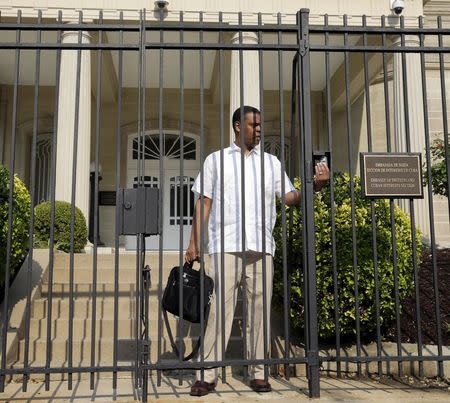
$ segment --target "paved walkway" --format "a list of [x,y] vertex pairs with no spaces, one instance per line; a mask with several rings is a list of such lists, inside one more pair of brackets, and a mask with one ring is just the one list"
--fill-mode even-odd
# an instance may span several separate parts
[[[178,401],[187,402],[250,402],[261,401],[268,402],[298,403],[311,401],[307,396],[307,380],[303,378],[295,378],[288,382],[279,378],[271,378],[273,392],[264,394],[256,394],[239,379],[230,377],[227,384],[219,383],[216,391],[206,397],[196,398],[189,396],[190,385],[185,381],[181,387],[176,379],[163,377],[162,387],[156,388],[156,378],[152,377],[149,384],[149,402],[170,403]],[[419,389],[393,381],[385,381],[381,383],[369,380],[337,379],[326,377],[321,379],[321,397],[320,402],[378,402],[413,403],[450,402],[450,390],[440,389]],[[21,392],[21,383],[10,383],[0,397],[0,402],[110,402],[114,400],[121,402],[133,402],[138,401],[138,396],[133,387],[132,379],[118,379],[118,388],[115,395],[112,390],[112,379],[103,378],[98,380],[93,391],[89,390],[89,380],[74,382],[73,391],[68,391],[66,382],[52,381],[50,391],[46,392],[43,383],[35,381],[29,383],[27,392]]]

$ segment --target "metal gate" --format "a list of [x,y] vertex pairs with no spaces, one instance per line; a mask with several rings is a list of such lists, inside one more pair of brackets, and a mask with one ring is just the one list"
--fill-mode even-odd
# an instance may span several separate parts
[[[102,12],[95,23],[83,23],[83,13],[69,29],[76,34],[76,41],[67,41],[67,26],[60,11],[57,23],[43,22],[41,11],[36,22],[23,22],[20,12],[16,21],[1,22],[0,31],[16,34],[12,42],[0,40],[0,50],[14,52],[9,148],[4,158],[11,173],[16,171],[16,163],[24,157],[16,154],[21,105],[29,101],[21,97],[20,59],[32,51],[34,55],[33,106],[29,169],[30,209],[28,252],[24,273],[26,280],[26,303],[16,342],[24,351],[11,361],[7,349],[14,298],[9,286],[16,263],[12,254],[17,211],[13,207],[15,180],[11,174],[1,200],[6,205],[5,268],[0,389],[2,393],[11,376],[23,375],[24,391],[31,375],[42,374],[48,391],[52,374],[67,374],[68,386],[71,390],[74,374],[90,374],[92,389],[96,374],[112,373],[112,388],[116,390],[118,373],[132,372],[143,401],[148,401],[148,378],[155,375],[160,386],[164,370],[202,369],[220,367],[222,382],[227,380],[226,366],[243,366],[246,382],[248,365],[263,365],[266,380],[271,365],[284,365],[284,375],[289,379],[292,364],[306,364],[310,398],[320,396],[319,369],[336,370],[340,377],[344,364],[357,363],[356,373],[363,374],[362,365],[375,361],[380,375],[386,362],[397,362],[401,376],[404,363],[419,362],[419,376],[424,376],[423,362],[436,361],[438,376],[444,376],[444,364],[450,357],[443,349],[443,327],[440,301],[447,297],[440,291],[433,193],[427,192],[428,206],[418,208],[413,198],[401,201],[391,197],[388,203],[393,286],[389,297],[379,283],[377,212],[381,207],[371,198],[368,211],[374,287],[360,286],[359,220],[355,178],[358,152],[424,152],[427,188],[432,189],[430,134],[427,98],[426,56],[436,55],[440,75],[443,133],[448,203],[449,153],[445,69],[446,39],[450,31],[442,26],[425,27],[422,17],[416,26],[406,28],[404,18],[360,19],[337,18],[331,25],[328,16],[311,24],[308,10],[302,10],[295,16],[238,15],[217,14],[217,21],[200,12],[195,17],[181,13],[177,22],[166,23],[162,12],[159,21],[149,21],[142,10],[139,23],[104,22]],[[145,236],[135,235],[136,253],[125,253],[119,227],[122,210],[115,197],[126,182],[122,171],[127,157],[136,158],[136,187],[159,187],[158,224],[163,229],[169,192],[164,190],[166,141],[167,108],[178,126],[179,137],[168,147],[176,147],[179,170],[171,183],[174,200],[172,223],[180,228],[177,264],[182,268],[186,241],[184,227],[191,224],[191,197],[187,192],[193,180],[186,173],[191,140],[185,142],[185,133],[193,131],[186,105],[195,97],[200,162],[205,162],[207,141],[219,148],[220,217],[224,218],[224,153],[228,143],[228,124],[225,79],[227,57],[236,57],[239,101],[243,121],[245,58],[253,51],[259,66],[253,73],[259,84],[261,127],[260,148],[265,151],[266,117],[275,115],[267,106],[267,54],[271,55],[276,78],[272,80],[277,99],[276,108],[281,173],[289,163],[291,178],[299,176],[301,185],[300,221],[295,221],[294,209],[279,209],[278,267],[283,327],[283,351],[279,357],[270,357],[268,346],[270,298],[263,290],[263,357],[249,357],[247,350],[248,305],[246,281],[242,281],[241,340],[243,347],[239,358],[205,359],[202,346],[197,361],[182,362],[182,354],[167,361],[161,303],[167,272],[163,230],[158,237],[159,247],[155,258],[145,250]],[[55,57],[50,187],[48,262],[39,290],[45,312],[40,320],[45,326],[45,359],[30,360],[31,324],[34,319],[36,295],[32,278],[34,249],[36,176],[36,147],[39,130],[41,56],[45,52]],[[68,256],[63,259],[56,251],[55,234],[57,171],[58,148],[61,144],[61,72],[62,60],[69,50],[76,54],[75,93],[64,96],[73,96],[70,169],[70,216]],[[92,171],[92,256],[75,253],[76,231],[76,206],[84,178],[80,173],[79,155],[90,149],[83,141],[82,115],[83,59],[89,49],[96,57],[94,117]],[[403,355],[399,271],[396,218],[398,204],[409,216],[409,253],[417,330],[417,352]],[[431,257],[436,354],[424,354],[421,325],[419,265],[415,212],[428,217],[428,239]],[[318,219],[315,209],[319,197],[329,205],[329,249],[332,259],[327,263],[332,279],[328,290],[333,302],[333,339],[327,353],[318,353],[322,318],[319,305],[324,297],[318,267],[323,271],[320,254],[316,254]],[[339,207],[334,178],[325,196],[314,192],[314,153],[321,148],[327,150],[332,179],[343,169],[349,172],[348,191],[351,243],[340,246],[336,219]],[[114,143],[114,165],[107,180],[114,185],[115,224],[111,261],[102,260],[99,249],[100,154]],[[410,54],[419,55],[421,80],[424,150],[412,149],[410,65]],[[88,296],[85,333],[90,329],[88,358],[78,365],[74,353],[78,335],[74,320],[82,291]],[[67,304],[67,335],[64,365],[53,364],[55,328],[54,306]],[[341,282],[339,248],[351,250],[354,312],[340,312],[345,282]],[[291,281],[296,228],[301,237],[301,301],[304,312],[293,313]],[[388,354],[383,351],[382,295],[394,304],[396,354]],[[113,354],[107,361],[98,359],[102,347],[97,322],[99,304],[105,304],[108,297],[112,312],[109,346]],[[105,118],[102,102],[105,71],[103,64],[108,52],[116,69],[113,119]],[[374,300],[376,354],[365,353],[362,297],[366,293]],[[377,78],[382,93],[385,140],[375,137],[370,93]],[[266,240],[266,197],[255,208],[261,210],[262,285],[266,289],[271,258]],[[135,275],[126,295],[132,314],[127,323],[132,327],[132,337],[121,339],[121,307],[126,273]],[[235,234],[246,251],[246,197],[244,156],[241,152],[240,184],[241,234]],[[405,125],[393,130],[388,68],[394,58],[401,80],[396,91],[395,125]],[[301,316],[303,322],[302,355],[290,352],[292,333],[290,321]],[[366,128],[357,135],[366,139],[355,151],[353,111],[364,103]],[[322,119],[317,119],[318,107],[312,101],[314,88],[312,77],[324,82]],[[204,82],[211,66],[205,63],[214,51],[216,101]],[[353,315],[354,337],[341,338],[341,317]],[[200,225],[201,268],[208,269],[205,264],[207,227]],[[257,191],[264,195],[267,168],[263,152],[260,156],[261,186]],[[79,284],[80,263],[89,261],[89,275]],[[342,354],[342,345],[350,341],[356,343],[356,354]],[[137,133],[131,149],[124,156],[124,137]],[[148,173],[146,160],[159,159],[159,172]],[[176,56],[178,68],[167,73],[165,58]],[[352,71],[352,54],[362,58],[358,71]],[[242,37],[251,31],[257,35],[255,43],[246,43]],[[224,268],[224,230],[222,225],[220,263]],[[221,329],[225,328],[225,299],[221,302]],[[177,321],[178,338],[183,339],[185,323]],[[286,182],[281,178],[281,203],[285,202]],[[127,344],[128,362],[124,364],[119,356]],[[200,190],[204,191],[205,171],[200,167]],[[196,334],[203,335],[206,321],[203,316]],[[238,40],[229,44],[225,38],[236,31]],[[205,209],[205,196],[199,196],[202,217]],[[157,326],[156,338],[149,335],[155,319]],[[346,135],[336,131],[341,117]],[[135,125],[127,130],[132,107]],[[359,90],[354,88],[354,75],[360,76]],[[221,270],[221,295],[224,299],[224,274]],[[114,132],[105,143],[105,131],[113,128]],[[191,90],[193,77],[199,85],[194,94]],[[225,336],[220,339],[222,352],[226,350]],[[286,105],[285,94],[291,94],[291,104]],[[87,31],[97,42],[84,39]],[[63,276],[65,287],[58,283],[57,276]],[[149,91],[148,79],[157,84]],[[220,139],[211,142],[213,130]],[[394,47],[392,37],[401,38]],[[156,359],[150,355],[156,345]],[[67,302],[58,302],[62,294]]]

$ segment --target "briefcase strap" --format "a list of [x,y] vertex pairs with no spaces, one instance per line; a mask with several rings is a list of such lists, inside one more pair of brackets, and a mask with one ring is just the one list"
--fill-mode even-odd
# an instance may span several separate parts
[[[162,309],[163,314],[170,342],[175,354],[179,357],[179,350],[174,340],[173,336],[169,322],[166,310]],[[188,355],[182,358],[182,361],[187,361],[191,359],[196,356],[200,348],[202,336],[200,335],[195,346],[193,348],[192,352]],[[206,330],[209,314],[209,304],[205,313],[204,329]]]

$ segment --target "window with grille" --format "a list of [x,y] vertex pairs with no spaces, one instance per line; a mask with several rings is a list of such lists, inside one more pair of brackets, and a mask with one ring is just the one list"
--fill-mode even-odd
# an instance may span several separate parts
[[[159,181],[157,177],[151,176],[141,176],[141,180],[143,180],[143,185],[144,187],[159,188]],[[137,188],[138,186],[138,177],[134,177],[133,180],[133,188]]]
[[[281,162],[281,144],[279,136],[266,136],[264,140],[264,146],[265,152],[269,153],[276,156]],[[290,144],[289,139],[285,139],[284,150],[285,161],[286,167],[286,172],[289,172],[290,158]]]
[[35,184],[36,188],[35,195],[35,205],[50,200],[50,189],[51,167],[52,141],[48,135],[44,135],[39,138],[36,145],[36,169]]
[[[180,180],[180,176],[170,177],[170,212],[169,225],[180,225],[182,220],[183,225],[192,225],[194,209],[195,196],[193,192],[191,192],[191,188],[194,182],[194,177],[183,176],[183,184]],[[181,187],[183,190],[183,200],[181,200]]]
[[164,156],[170,159],[181,159],[181,152],[183,149],[183,158],[186,160],[195,160],[197,151],[196,139],[188,136],[183,136],[183,147],[181,147],[181,138],[179,134],[174,134],[164,133],[163,136],[162,150],[160,146],[160,136],[159,133],[144,135],[144,139],[141,144],[138,137],[134,138],[133,141],[132,156],[133,160],[137,160],[140,152],[146,160],[156,160],[160,159],[160,156]]

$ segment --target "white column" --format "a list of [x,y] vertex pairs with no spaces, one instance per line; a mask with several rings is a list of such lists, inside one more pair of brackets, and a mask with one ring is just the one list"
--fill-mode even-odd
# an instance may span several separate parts
[[[56,200],[71,201],[72,185],[73,150],[75,130],[75,106],[77,75],[77,50],[63,50],[61,56],[60,83],[58,105],[57,161],[56,178]],[[76,185],[75,205],[83,212],[88,224],[89,220],[89,186],[91,119],[91,70],[90,51],[81,51],[79,103],[78,126]],[[62,35],[62,43],[78,43],[78,32],[68,31]],[[82,43],[89,43],[90,38],[87,32],[82,33]]]
[[[242,51],[243,89],[243,95],[244,105],[254,106],[252,107],[260,108],[259,56],[257,51]],[[230,92],[230,121],[234,111],[241,106],[240,93],[240,58],[239,51],[232,51],[231,57]],[[258,40],[257,35],[252,32],[242,32],[242,43],[247,44],[257,44]],[[231,40],[232,44],[239,44],[239,33],[236,33]],[[230,123],[230,143],[234,142],[234,133]]]
[[[405,69],[407,77],[408,110],[409,116],[409,129],[411,152],[418,152],[422,153],[422,161],[425,161],[425,144],[424,121],[420,54],[416,53],[407,53],[405,56]],[[394,53],[394,123],[395,143],[396,151],[401,152],[406,152],[406,126],[404,97],[402,57],[401,53]],[[430,233],[428,191],[428,187],[424,187],[424,200],[419,199],[415,200],[415,221],[417,226],[425,237],[429,238]],[[416,37],[408,37],[405,42],[407,46],[418,46],[418,41]],[[401,200],[400,205],[405,211],[409,212],[409,200]],[[398,42],[393,46],[399,46]]]

